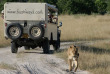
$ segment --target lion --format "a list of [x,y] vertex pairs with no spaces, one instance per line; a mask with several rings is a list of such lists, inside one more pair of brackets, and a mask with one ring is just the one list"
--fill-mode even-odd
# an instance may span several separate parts
[[74,69],[75,73],[78,67],[78,59],[79,55],[78,51],[78,47],[77,47],[73,45],[71,45],[68,49],[67,53],[68,57],[69,70],[70,71],[72,71],[73,67]]

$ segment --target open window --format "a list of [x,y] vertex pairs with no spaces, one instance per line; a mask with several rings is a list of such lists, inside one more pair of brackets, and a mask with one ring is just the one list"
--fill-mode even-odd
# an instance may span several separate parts
[[48,7],[48,22],[51,23],[57,24],[58,22],[58,10],[54,7],[56,6],[50,5]]

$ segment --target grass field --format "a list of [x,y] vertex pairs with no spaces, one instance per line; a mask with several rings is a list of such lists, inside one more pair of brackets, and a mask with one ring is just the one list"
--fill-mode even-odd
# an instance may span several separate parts
[[[88,71],[94,74],[110,74],[110,54],[109,56],[110,52],[110,45],[109,47],[110,43],[110,39],[109,41],[98,41],[97,43],[97,41],[92,44],[93,45],[81,46],[79,50],[79,55],[80,53],[78,64],[79,62],[79,69]],[[67,62],[67,49],[66,49],[63,51],[55,54],[56,56],[62,58]]]
[[[81,40],[85,41],[95,41],[93,44],[88,46],[81,46],[81,49],[79,51],[80,55],[79,60],[79,68],[82,70],[86,70],[92,72],[94,74],[110,74],[110,54],[109,56],[110,52],[110,42],[108,41],[106,41],[108,39],[109,40],[110,38],[110,15],[102,15],[104,16],[100,15],[60,15],[58,20],[63,22],[63,26],[61,28],[62,33],[61,38],[62,41],[83,41]],[[3,21],[1,17],[0,20],[0,47],[1,47],[9,45],[10,41],[5,39],[3,34],[4,32],[3,25]],[[66,51],[66,50],[55,54],[62,58],[66,60],[67,62],[67,56]],[[96,41],[94,40],[105,40],[105,41]]]
[[4,30],[3,23],[3,19],[1,18],[1,14],[0,17],[0,47],[2,47],[6,46],[10,44],[10,41],[5,39],[4,36]]
[[[66,15],[62,15],[58,18],[60,19],[58,20],[63,22],[63,26],[61,28],[62,32],[61,39],[63,41],[96,41],[94,42],[90,45],[85,46],[81,46],[79,52],[80,55],[79,60],[79,69],[84,70],[90,71],[91,73],[96,74],[110,74],[110,45],[110,15],[88,15],[90,16],[86,15],[69,15],[71,16]],[[63,58],[67,63],[67,49],[66,49],[63,51],[55,54],[59,57]],[[107,41],[108,39],[109,41]]]
[[87,40],[91,40],[106,39],[110,39],[110,15],[89,15],[91,16],[85,15],[69,15],[71,16],[66,15],[62,15],[58,18],[60,19],[58,20],[63,22],[63,26],[61,28],[62,32],[61,39],[63,41],[72,41]]

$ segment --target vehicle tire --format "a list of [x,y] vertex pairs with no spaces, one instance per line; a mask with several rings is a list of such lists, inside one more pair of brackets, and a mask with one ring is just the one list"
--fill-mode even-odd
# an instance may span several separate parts
[[34,40],[37,40],[41,39],[44,35],[44,30],[42,26],[38,25],[33,25],[29,28],[29,32],[28,33],[30,38]]
[[55,41],[53,45],[53,49],[57,51],[60,47],[60,34],[59,33],[57,37],[57,41]]
[[9,38],[13,40],[19,39],[22,35],[23,34],[23,30],[22,26],[18,23],[11,23],[13,24],[9,24],[6,29],[6,33]]
[[59,51],[60,46],[60,42],[58,41],[56,41],[54,45],[53,43],[53,49],[57,51],[58,49]]
[[18,49],[18,47],[16,43],[14,42],[12,42],[11,45],[11,52],[13,53],[17,53]]
[[28,46],[24,46],[25,51],[26,50],[30,50],[30,47]]
[[50,52],[50,45],[48,39],[44,40],[42,47],[43,49],[43,53],[45,54],[49,54]]

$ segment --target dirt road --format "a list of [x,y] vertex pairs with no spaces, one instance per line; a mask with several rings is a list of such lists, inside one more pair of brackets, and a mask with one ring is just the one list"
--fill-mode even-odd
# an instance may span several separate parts
[[[42,50],[41,48],[37,48],[34,50],[30,50],[28,51],[23,49],[25,48],[19,48],[18,53],[16,54],[12,54],[10,51],[10,47],[6,47],[4,48],[0,48],[0,65],[1,63],[0,68],[0,74],[90,74],[86,71],[79,70],[76,72],[69,72],[67,71],[68,67],[68,66],[63,59],[61,59],[52,54],[44,54],[43,55]],[[67,43],[68,45],[65,45],[66,43],[62,43],[61,45],[61,49],[64,49],[69,47],[69,44],[70,44],[72,43]],[[51,47],[51,52],[53,49],[51,45]]]

